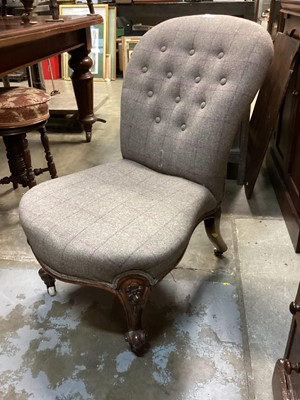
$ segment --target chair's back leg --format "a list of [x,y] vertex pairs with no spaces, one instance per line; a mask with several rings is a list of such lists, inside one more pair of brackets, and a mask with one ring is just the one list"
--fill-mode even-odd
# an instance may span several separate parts
[[220,223],[221,211],[219,208],[213,215],[206,219],[204,221],[206,232],[209,239],[213,244],[215,247],[214,251],[217,256],[221,255],[227,250],[227,246],[222,237],[220,231]]

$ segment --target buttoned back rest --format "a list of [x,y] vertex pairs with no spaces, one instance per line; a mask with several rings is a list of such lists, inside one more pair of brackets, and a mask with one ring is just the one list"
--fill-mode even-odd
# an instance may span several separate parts
[[230,16],[197,15],[168,20],[154,27],[144,35],[134,50],[126,72],[123,84],[121,106],[121,145],[123,157],[137,162],[162,173],[179,176],[204,185],[213,193],[218,200],[222,198],[226,173],[226,165],[231,146],[241,120],[251,103],[262,82],[273,55],[273,45],[269,35],[259,24],[243,19]]

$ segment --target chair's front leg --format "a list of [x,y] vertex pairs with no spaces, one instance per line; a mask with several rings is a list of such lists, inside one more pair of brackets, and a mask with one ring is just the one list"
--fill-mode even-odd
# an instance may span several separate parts
[[54,277],[48,274],[45,270],[41,268],[39,271],[39,275],[45,284],[47,288],[48,293],[50,296],[54,296],[56,294],[55,279]]
[[215,247],[214,251],[215,251],[216,256],[220,256],[221,255],[227,250],[227,246],[224,241],[221,235],[220,230],[220,223],[221,211],[219,208],[213,215],[208,218],[205,219],[204,222],[207,235],[209,239],[213,244]]
[[118,283],[117,293],[126,313],[128,329],[128,331],[125,336],[125,340],[130,344],[132,351],[138,355],[142,355],[147,349],[147,332],[143,330],[141,321],[142,317],[142,312],[151,290],[151,286],[148,280],[141,277],[129,277],[131,276],[121,279]]

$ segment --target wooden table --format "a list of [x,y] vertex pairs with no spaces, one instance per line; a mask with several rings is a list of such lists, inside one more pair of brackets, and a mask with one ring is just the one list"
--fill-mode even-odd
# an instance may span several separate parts
[[33,25],[20,25],[20,18],[11,16],[0,18],[0,77],[18,69],[31,65],[48,58],[66,51],[71,55],[69,65],[73,69],[72,80],[79,113],[79,118],[85,129],[87,141],[91,141],[92,129],[92,125],[96,120],[93,110],[93,76],[90,70],[93,61],[88,57],[91,47],[91,43],[90,26],[98,24],[102,22],[102,18],[99,14],[83,16],[64,16],[62,22],[46,22],[47,17],[32,17],[31,20],[38,22]]

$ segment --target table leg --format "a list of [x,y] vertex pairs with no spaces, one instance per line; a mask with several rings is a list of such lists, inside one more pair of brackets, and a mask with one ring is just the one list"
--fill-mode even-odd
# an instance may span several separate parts
[[78,108],[80,121],[83,125],[86,133],[86,141],[90,143],[92,135],[92,126],[96,119],[93,110],[93,76],[89,69],[92,67],[92,59],[88,56],[89,52],[86,48],[79,48],[69,52],[71,57],[69,61],[69,65],[73,70],[71,77]]

